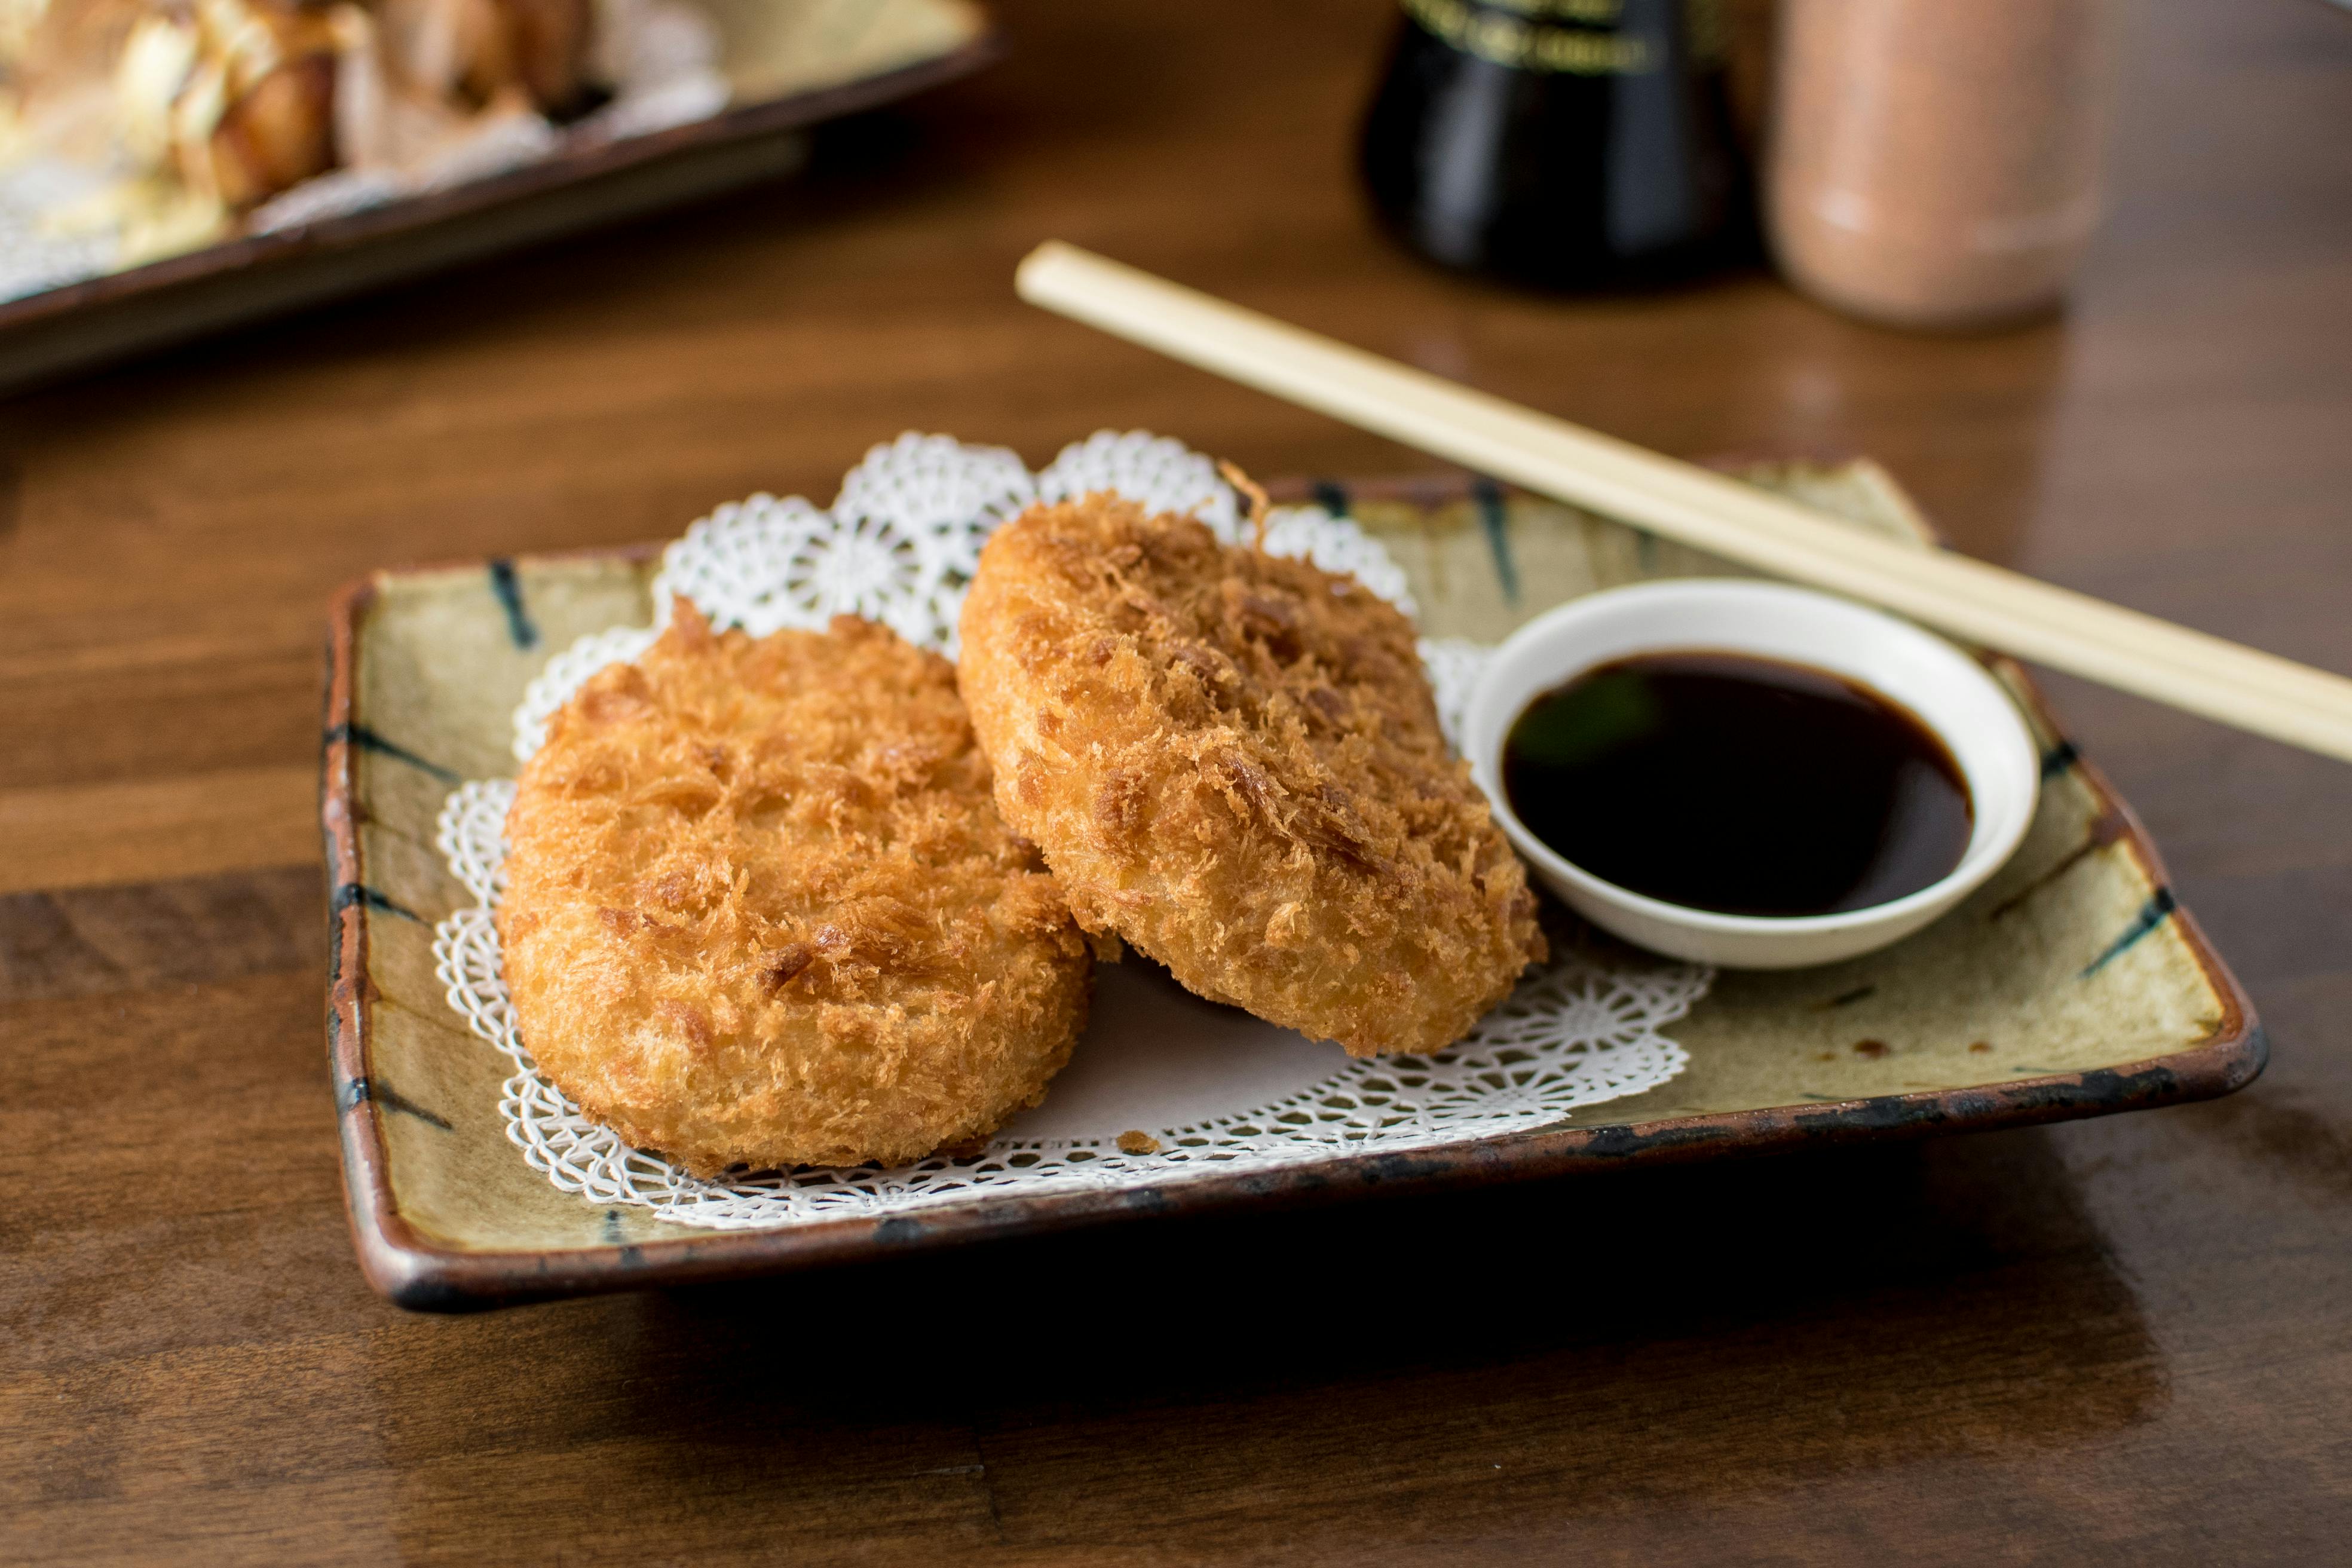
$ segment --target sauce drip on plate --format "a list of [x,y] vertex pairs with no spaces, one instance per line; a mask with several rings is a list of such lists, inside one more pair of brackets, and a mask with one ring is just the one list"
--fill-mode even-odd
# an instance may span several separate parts
[[1686,907],[1748,916],[1800,917],[1858,910],[1897,900],[1937,882],[1959,863],[1973,828],[1973,806],[1959,768],[1940,739],[1908,710],[1857,682],[1812,668],[1723,651],[1681,650],[1642,654],[1600,666],[1531,700],[1509,731],[1502,755],[1505,795],[1528,830],[1576,866],[1629,890]]

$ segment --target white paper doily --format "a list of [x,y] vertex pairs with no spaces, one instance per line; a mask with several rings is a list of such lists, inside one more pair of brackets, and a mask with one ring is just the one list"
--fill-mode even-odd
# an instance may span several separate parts
[[[475,780],[451,793],[439,821],[438,846],[476,904],[438,923],[434,950],[451,1007],[516,1065],[500,1101],[509,1137],[555,1185],[602,1203],[649,1205],[660,1218],[709,1228],[742,1228],[917,1209],[988,1191],[1024,1194],[1169,1184],[1213,1173],[1454,1144],[1556,1122],[1576,1109],[1656,1088],[1682,1071],[1687,1054],[1660,1033],[1707,991],[1710,969],[1564,950],[1453,1048],[1429,1057],[1357,1059],[1233,1009],[1200,1001],[1143,960],[1099,968],[1090,1030],[1043,1106],[1013,1121],[980,1155],[934,1158],[901,1169],[812,1169],[703,1183],[621,1142],[538,1074],[518,1034],[503,978],[493,910],[503,889],[504,826],[512,782]],[[845,610],[878,619],[916,642],[951,653],[957,612],[987,531],[1031,502],[1112,489],[1158,509],[1192,510],[1229,541],[1243,528],[1234,498],[1207,458],[1163,437],[1106,432],[1072,446],[1034,476],[1013,452],[910,434],[869,452],[830,508],[762,495],[717,510],[666,551],[654,595],[665,618],[672,594],[683,594],[721,627],[820,626]],[[1374,538],[1317,507],[1295,507],[1269,518],[1267,548],[1344,571],[1411,610],[1403,574]],[[554,657],[517,709],[515,753],[526,760],[542,741],[547,719],[597,669],[644,652],[659,626],[594,633]],[[1486,650],[1466,642],[1423,643],[1449,738]],[[1116,1140],[1130,1130],[1150,1135],[1158,1152],[1125,1153]]]

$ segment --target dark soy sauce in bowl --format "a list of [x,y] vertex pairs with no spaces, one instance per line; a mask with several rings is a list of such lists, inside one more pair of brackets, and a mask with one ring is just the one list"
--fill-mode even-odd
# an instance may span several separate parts
[[1882,905],[1936,884],[1958,866],[1972,836],[1973,806],[1961,771],[1941,739],[1908,710],[1863,685],[1811,667],[1727,652],[1680,650],[1637,655],[1599,666],[1532,700],[1513,724],[1503,747],[1503,782],[1510,807],[1532,834],[1583,870],[1634,892],[1685,907],[1751,917],[1812,917]]

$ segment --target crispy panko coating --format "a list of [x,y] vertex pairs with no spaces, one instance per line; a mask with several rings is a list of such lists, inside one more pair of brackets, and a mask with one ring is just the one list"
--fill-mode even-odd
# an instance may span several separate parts
[[671,627],[638,663],[602,670],[562,710],[521,776],[508,823],[509,881],[497,917],[522,1039],[544,1072],[592,1116],[698,1174],[804,1164],[900,1163],[981,1138],[1044,1096],[1045,1082],[1065,1064],[1086,1018],[1091,957],[1052,877],[991,805],[990,777],[944,660],[856,617],[836,617],[829,633],[718,634],[682,599]]
[[989,541],[962,614],[960,685],[994,771],[998,806],[1015,829],[1040,846],[1081,926],[1117,932],[1198,993],[1361,1054],[1434,1051],[1462,1037],[1545,950],[1525,874],[1464,763],[1449,756],[1409,620],[1350,577],[1220,542],[1191,518],[1154,517],[1112,496],[1034,508]]

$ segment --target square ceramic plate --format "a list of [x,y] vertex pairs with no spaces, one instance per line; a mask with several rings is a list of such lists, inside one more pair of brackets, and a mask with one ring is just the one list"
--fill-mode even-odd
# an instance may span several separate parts
[[792,173],[804,161],[806,128],[920,92],[980,68],[1002,53],[989,14],[970,0],[700,0],[721,35],[720,67],[735,89],[732,105],[709,118],[592,146],[572,145],[519,169],[341,216],[228,240],[142,266],[0,302],[0,389],[11,389],[247,322]]
[[[1690,1053],[1687,1068],[1658,1087],[1537,1125],[1410,1153],[1339,1152],[1265,1171],[1186,1170],[1075,1192],[971,1194],[909,1214],[824,1215],[764,1230],[699,1231],[553,1186],[510,1142],[499,1102],[509,1066],[450,1010],[433,952],[434,922],[472,901],[435,849],[437,816],[457,781],[511,776],[510,713],[550,653],[583,634],[649,619],[654,550],[382,573],[348,589],[335,607],[325,731],[323,811],[333,896],[329,1035],[352,1226],[363,1268],[379,1290],[409,1308],[460,1310],[572,1294],[730,1277],[1121,1218],[1511,1180],[1639,1163],[1710,1159],[1818,1143],[1907,1137],[2103,1114],[2226,1094],[2261,1071],[2265,1047],[2246,997],[2170,892],[2153,847],[2123,803],[2063,737],[2035,689],[2007,659],[1989,659],[2036,727],[2046,757],[2040,812],[2021,852],[1986,889],[1930,930],[1885,952],[1822,969],[1724,974],[1666,1033]],[[1289,489],[1357,520],[1406,571],[1426,635],[1494,643],[1542,608],[1595,589],[1653,577],[1738,574],[1737,569],[1596,516],[1482,484],[1445,480]],[[1747,475],[1864,526],[1925,541],[1928,531],[1895,487],[1873,465],[1759,467]]]

